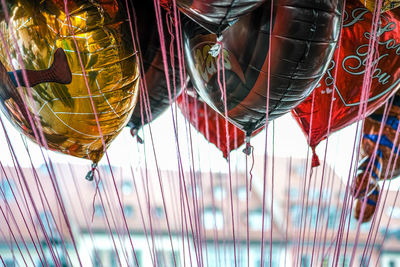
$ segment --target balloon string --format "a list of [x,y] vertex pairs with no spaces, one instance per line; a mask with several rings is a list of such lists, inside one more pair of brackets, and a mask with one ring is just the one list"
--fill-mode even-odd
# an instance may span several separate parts
[[[95,193],[93,197],[92,204],[92,213],[91,222],[93,223],[95,212],[95,203],[96,197],[99,192],[99,187],[100,179],[96,179],[95,175],[93,175],[94,177],[94,179],[96,183]],[[93,169],[90,171],[95,171],[99,172],[98,171],[97,169]]]

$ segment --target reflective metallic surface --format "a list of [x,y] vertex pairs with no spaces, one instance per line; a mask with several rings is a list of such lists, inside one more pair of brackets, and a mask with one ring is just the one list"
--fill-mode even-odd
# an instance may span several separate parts
[[[386,11],[400,7],[400,1],[398,0],[390,0],[388,1],[386,0],[382,2],[381,12],[386,12]],[[375,0],[358,0],[363,4],[372,12],[374,12],[377,1]]]
[[[365,115],[369,115],[378,108],[400,88],[400,50],[398,49],[400,42],[399,14],[393,10],[381,14],[378,31],[379,41],[375,47],[378,57],[373,63],[374,69],[370,78],[365,77],[367,60],[369,56],[368,51],[370,43],[370,33],[374,15],[358,1],[354,0],[346,2],[345,16],[341,36],[341,46],[335,53],[326,73],[312,95],[295,108],[292,113],[304,132],[311,147],[315,146],[329,135],[359,120],[359,111],[361,106]],[[367,92],[368,106],[362,106],[364,79],[372,80]]]
[[[193,84],[198,93],[207,103],[221,114],[225,111],[222,94],[223,76],[221,71],[218,76],[218,69],[225,68],[226,97],[229,120],[249,134],[266,124],[267,98],[269,85],[268,114],[269,120],[282,116],[296,106],[310,94],[324,74],[332,57],[338,39],[342,6],[341,0],[327,0],[323,1],[303,0],[296,1],[282,0],[276,0],[273,9],[273,17],[271,18],[270,3],[266,3],[248,15],[241,18],[237,23],[230,27],[223,33],[221,53],[224,61],[212,55],[211,50],[215,49],[216,35],[209,34],[188,20],[184,27],[184,40],[187,68]],[[268,67],[268,55],[271,51],[271,63]],[[268,73],[270,69],[270,80],[268,84]],[[270,44],[270,27],[272,27],[271,40]]]
[[214,33],[220,33],[227,27],[235,23],[240,17],[249,13],[267,0],[176,0],[177,4],[182,12],[208,30]]
[[[140,47],[140,58],[143,64],[143,81],[147,94],[142,96],[140,92],[140,98],[133,112],[128,125],[132,129],[138,130],[143,126],[143,122],[147,124],[151,120],[155,119],[168,109],[170,105],[167,81],[165,74],[157,24],[155,14],[153,1],[134,1],[133,6],[136,14],[140,14],[136,18]],[[170,35],[166,26],[167,21],[163,20],[165,41],[165,48],[167,53],[168,69],[171,94],[173,101],[179,96],[182,91],[182,84],[180,80],[180,73],[176,38],[173,44],[174,48],[174,59],[171,59],[170,49],[171,41]],[[152,117],[148,118],[144,103],[142,106],[142,101],[148,101],[149,109]],[[171,19],[163,13],[162,18]],[[171,60],[173,60],[175,70],[174,74]],[[143,120],[142,122],[142,112],[143,114]]]
[[[29,98],[28,89],[20,87],[21,95],[17,93],[3,74],[0,83],[2,108],[10,119],[20,130],[33,139],[33,131],[21,99],[28,105],[29,114],[36,114],[43,130],[44,136],[50,148],[68,154],[97,162],[103,156],[104,150],[78,55],[78,50],[81,57],[103,136],[107,146],[126,125],[137,100],[138,90],[138,68],[125,5],[114,1],[94,0],[68,1],[68,8],[73,31],[78,45],[77,51],[64,8],[64,0],[17,0],[8,2],[11,19],[8,23],[2,18],[0,29],[8,44],[0,50],[0,60],[8,71],[12,70],[11,64],[17,69],[27,69],[34,70],[47,69],[52,63],[55,50],[60,47],[65,51],[72,74],[71,84],[42,83],[31,88],[33,99]],[[18,54],[13,37],[16,39],[21,50],[23,66],[18,64]],[[7,55],[7,50],[11,54],[11,60]]]

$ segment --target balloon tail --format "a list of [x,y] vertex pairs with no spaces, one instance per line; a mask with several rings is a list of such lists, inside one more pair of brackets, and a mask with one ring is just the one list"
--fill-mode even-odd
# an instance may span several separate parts
[[93,163],[91,166],[91,169],[87,174],[85,178],[85,179],[89,181],[93,181],[94,175],[94,173],[97,167],[97,163]]
[[312,147],[313,156],[312,157],[312,166],[313,168],[316,167],[320,166],[320,163],[318,155],[316,154],[315,147]]
[[221,35],[217,37],[217,41],[210,49],[208,53],[213,57],[218,57],[221,51],[222,45],[222,35]]
[[252,182],[253,176],[252,172],[254,167],[254,151],[253,147],[250,143],[250,135],[246,135],[245,139],[245,143],[246,147],[243,149],[243,153],[244,153],[248,156],[252,155],[252,164],[249,172],[250,176],[250,184],[249,189],[251,192],[252,188]]
[[138,129],[132,128],[131,128],[130,132],[132,136],[132,137],[136,137],[138,143],[143,144],[144,142],[142,138],[138,135]]
[[95,212],[95,201],[97,194],[99,190],[99,186],[98,188],[100,180],[99,178],[96,182],[95,194],[94,195],[92,203],[92,215],[91,222],[93,223]]

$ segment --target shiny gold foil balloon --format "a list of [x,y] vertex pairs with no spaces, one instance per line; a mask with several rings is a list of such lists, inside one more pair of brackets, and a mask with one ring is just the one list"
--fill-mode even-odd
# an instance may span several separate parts
[[[10,21],[1,16],[0,30],[6,41],[6,46],[0,45],[0,59],[7,71],[23,68],[31,70],[47,69],[53,64],[55,52],[59,57],[63,49],[73,77],[69,84],[49,82],[41,83],[31,88],[33,99],[29,98],[28,89],[22,87],[13,89],[9,81],[16,78],[11,74],[9,80],[4,74],[4,68],[0,72],[0,87],[1,107],[6,114],[25,134],[34,139],[33,130],[25,110],[25,101],[32,117],[36,114],[49,147],[54,150],[78,157],[90,159],[96,164],[101,158],[104,151],[84,75],[78,55],[79,51],[99,122],[106,146],[114,139],[127,123],[137,100],[139,72],[125,4],[110,0],[67,0],[73,34],[69,26],[63,0],[8,0],[7,4],[9,9]],[[20,55],[24,65],[18,64]],[[76,47],[73,36],[76,40],[78,49]],[[24,80],[18,79],[21,85]],[[20,53],[16,49],[18,44]],[[7,52],[12,56],[8,58]]]
[[[386,0],[382,2],[381,11],[382,13],[388,11],[392,9],[398,8],[400,5],[400,1],[398,0]],[[378,1],[374,0],[360,0],[360,2],[364,4],[371,12],[374,12],[376,3],[378,3]]]

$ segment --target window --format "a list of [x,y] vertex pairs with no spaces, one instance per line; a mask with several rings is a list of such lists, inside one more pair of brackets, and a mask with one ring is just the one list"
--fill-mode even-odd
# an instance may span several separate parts
[[97,217],[100,217],[104,215],[105,214],[104,210],[103,205],[99,204],[96,204],[95,207],[94,215]]
[[203,222],[205,229],[209,230],[210,229],[222,229],[224,225],[224,221],[223,214],[220,209],[216,208],[215,209],[215,210],[211,207],[207,208],[205,208],[203,216]]
[[4,266],[7,267],[12,267],[16,266],[14,260],[12,259],[5,259],[4,262]]
[[213,189],[213,193],[216,200],[223,200],[226,196],[226,191],[224,187],[222,186],[217,186]]
[[359,266],[362,267],[368,267],[368,259],[367,258],[363,258],[361,255],[360,259],[360,263]]
[[[255,209],[257,210],[250,211],[249,214],[249,227],[253,230],[257,230],[261,231],[262,230],[263,214],[262,209]],[[266,212],[264,212],[264,230],[269,229],[271,225],[270,222],[271,219],[270,218],[269,214]]]
[[396,219],[400,219],[400,207],[390,206],[392,207],[388,207],[387,212],[387,214],[389,217],[392,212],[392,218]]
[[122,193],[125,195],[129,195],[131,194],[133,190],[133,186],[131,181],[124,181],[122,185]]
[[[189,193],[192,198],[195,197],[196,197],[196,199],[199,199],[202,193],[201,188],[197,185],[193,185],[193,186],[192,188],[192,185],[189,185],[187,190],[188,190]],[[196,196],[194,196],[193,192],[193,187],[195,190],[196,192]]]
[[329,265],[329,258],[324,258],[322,262],[322,267],[328,267]]
[[15,190],[15,183],[11,180],[3,179],[1,182],[0,186],[2,191],[0,198],[1,199],[5,199],[6,201],[10,201],[15,200],[13,193],[13,191],[15,195],[17,193]]
[[328,224],[328,228],[330,229],[334,229],[337,225],[338,226],[340,218],[335,218],[341,214],[337,214],[337,211],[332,206],[329,210]]
[[158,206],[156,208],[155,206],[152,210],[152,213],[155,218],[159,219],[163,217],[164,215],[164,211],[162,207]]
[[[157,250],[156,253],[157,266],[162,267],[167,267],[180,266],[179,256],[179,252],[174,251],[176,252],[161,250]],[[175,263],[174,260],[174,255],[175,257]],[[176,266],[175,264],[176,261]]]
[[[135,249],[136,259],[137,259],[137,264],[136,262],[135,257],[132,251],[132,264],[128,265],[131,266],[137,267],[142,266],[142,251],[141,251],[137,249]],[[137,265],[138,262],[139,265]]]
[[307,255],[303,255],[301,258],[301,267],[309,267],[310,265],[310,261],[308,256]]
[[[299,198],[299,190],[296,188],[292,188],[294,187],[290,188],[290,198],[292,200],[298,200]],[[288,191],[289,189],[289,188],[287,189]]]
[[124,213],[126,217],[132,217],[134,213],[134,210],[132,205],[125,205],[123,209],[124,209]]
[[52,242],[55,241],[60,241],[60,237],[52,214],[50,211],[43,211],[39,213],[39,215],[38,222],[36,223],[43,225],[46,235],[50,238]]
[[347,257],[340,256],[339,266],[348,267],[349,267],[350,263],[349,258]]
[[296,173],[301,176],[304,175],[305,172],[305,168],[304,164],[300,164],[296,166],[295,169]]
[[238,197],[240,201],[246,201],[247,194],[247,190],[245,186],[240,186],[239,188],[238,186],[237,193]]

